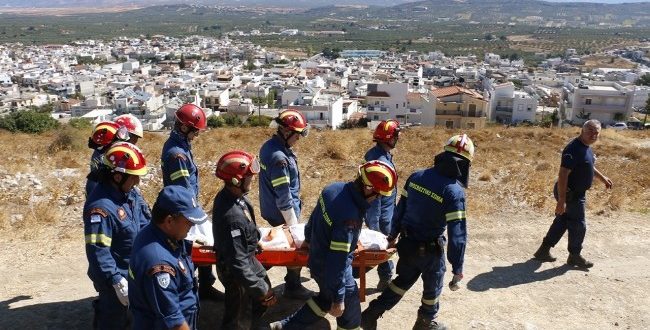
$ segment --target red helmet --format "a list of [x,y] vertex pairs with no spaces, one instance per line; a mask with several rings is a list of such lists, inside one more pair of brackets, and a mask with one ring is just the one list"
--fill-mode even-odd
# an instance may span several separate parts
[[443,149],[461,156],[465,158],[471,162],[473,159],[475,146],[471,139],[465,134],[453,136],[449,139]]
[[306,137],[309,131],[309,126],[306,119],[303,114],[296,110],[285,110],[280,112],[278,116],[275,120],[279,125],[287,128],[297,133],[301,134],[301,136]]
[[219,160],[216,167],[215,175],[219,178],[225,181],[229,181],[236,185],[245,177],[257,174],[260,172],[260,166],[259,162],[255,156],[244,151],[238,150],[234,150],[223,155]]
[[120,142],[112,145],[103,156],[103,163],[114,171],[134,175],[141,176],[147,174],[147,170],[146,161],[140,149],[131,143],[125,142]]
[[117,140],[125,141],[129,139],[129,134],[127,128],[116,123],[109,121],[101,122],[94,127],[91,138],[92,142],[96,145],[102,147],[106,146],[112,143]]
[[400,132],[400,126],[399,122],[395,120],[389,119],[390,120],[381,121],[374,131],[373,137],[373,141],[388,143],[395,137],[398,137]]
[[130,134],[134,135],[140,138],[143,138],[143,128],[141,123],[138,118],[131,114],[124,114],[114,118],[114,122],[121,126],[125,126]]
[[176,120],[185,125],[193,128],[198,130],[202,130],[206,128],[207,120],[204,111],[199,107],[193,104],[183,104],[175,113]]
[[359,166],[358,173],[359,177],[361,177],[362,181],[366,186],[371,187],[376,192],[384,196],[390,196],[395,188],[397,183],[397,175],[394,169],[389,165],[384,162],[376,160],[373,160]]

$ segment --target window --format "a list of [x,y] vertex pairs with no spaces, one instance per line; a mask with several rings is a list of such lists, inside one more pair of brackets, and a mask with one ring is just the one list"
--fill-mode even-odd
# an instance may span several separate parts
[[529,106],[527,109],[528,112],[532,111],[532,107]]
[[523,106],[524,105],[520,104],[517,106],[517,110],[519,111],[523,111]]
[[475,128],[475,124],[474,122],[470,122],[466,124],[468,129],[473,129]]
[[373,120],[379,120],[379,116],[377,115],[373,115]]
[[318,115],[320,115],[319,119],[321,120],[325,119],[324,118],[323,114],[324,115],[322,112]]
[[406,103],[404,101],[403,103],[403,107],[406,107]]
[[375,101],[374,105],[375,103],[375,105],[379,105],[379,101]]
[[445,123],[445,127],[448,129],[453,129],[454,127],[454,121],[446,121]]
[[586,100],[585,98],[585,104],[587,105],[591,105],[592,103],[592,99],[587,98]]
[[399,109],[399,104],[396,104],[396,109]]

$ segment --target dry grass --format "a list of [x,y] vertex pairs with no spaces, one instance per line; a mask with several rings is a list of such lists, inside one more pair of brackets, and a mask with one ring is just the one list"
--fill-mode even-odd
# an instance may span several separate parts
[[[467,132],[478,146],[468,191],[468,211],[470,215],[497,215],[504,210],[532,210],[551,213],[554,205],[552,186],[557,176],[560,152],[566,143],[578,134],[578,129],[510,128],[493,127]],[[56,132],[40,135],[12,134],[0,130],[0,140],[7,156],[0,158],[0,180],[13,172],[33,173],[43,181],[44,190],[34,192],[28,187],[0,190],[0,229],[19,232],[23,235],[30,236],[53,225],[62,227],[60,236],[79,226],[80,211],[72,212],[72,208],[80,209],[90,151],[86,148],[48,148],[60,134]],[[650,132],[644,131],[617,132],[604,130],[600,141],[593,147],[597,157],[597,167],[614,181],[614,189],[606,191],[598,180],[589,194],[588,207],[593,212],[610,214],[622,210],[647,212],[650,198],[650,175],[647,170],[650,149],[640,145],[648,146]],[[310,214],[321,188],[334,181],[346,181],[353,178],[366,150],[372,146],[370,130],[357,130],[313,132],[296,146],[302,178],[302,197],[305,204],[304,218]],[[214,165],[222,153],[234,149],[242,149],[257,154],[262,143],[273,134],[273,130],[258,128],[213,129],[202,134],[194,143],[193,150],[200,172],[200,202],[209,211],[212,206],[212,199],[223,184],[214,175]],[[457,131],[419,127],[405,131],[394,153],[401,183],[415,170],[431,166],[433,158],[449,136],[458,133]],[[148,133],[139,144],[152,170],[152,179],[143,181],[141,188],[146,200],[151,204],[162,186],[160,175],[160,150],[168,135],[163,133]],[[77,168],[80,175],[59,180],[50,173],[61,168]],[[257,189],[253,188],[249,196],[257,209]],[[88,131],[68,133],[85,141]],[[22,221],[15,221],[15,215],[22,215]]]

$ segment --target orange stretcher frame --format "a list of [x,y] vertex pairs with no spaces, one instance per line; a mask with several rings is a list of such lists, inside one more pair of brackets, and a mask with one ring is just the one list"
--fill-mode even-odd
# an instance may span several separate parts
[[[390,259],[395,252],[395,248],[390,248],[386,250],[355,250],[352,266],[359,269],[364,269],[367,271],[359,271],[359,276],[360,282],[359,293],[361,302],[365,302],[366,284],[366,272],[378,265]],[[275,266],[293,267],[300,266],[302,267],[307,266],[308,256],[308,249],[292,249],[274,250],[265,250],[256,256],[262,265],[267,268]],[[192,257],[193,263],[197,266],[203,266],[216,264],[217,260],[217,255],[211,246],[202,246],[200,247],[193,247],[192,252]]]

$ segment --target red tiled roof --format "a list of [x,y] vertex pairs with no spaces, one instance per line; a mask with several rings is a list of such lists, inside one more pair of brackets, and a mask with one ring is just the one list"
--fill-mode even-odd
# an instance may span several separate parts
[[450,86],[448,87],[440,88],[432,90],[432,94],[436,97],[439,98],[464,93],[476,98],[482,99],[483,98],[480,94],[476,92],[463,87],[457,86]]

